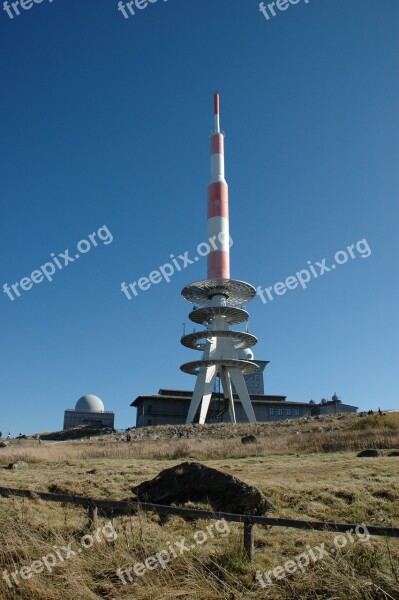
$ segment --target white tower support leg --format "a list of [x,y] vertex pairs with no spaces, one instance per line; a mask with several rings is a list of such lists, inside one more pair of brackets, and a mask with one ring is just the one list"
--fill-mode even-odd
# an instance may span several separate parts
[[[210,366],[202,369],[198,374],[195,387],[189,409],[186,421],[186,425],[192,423],[194,419],[199,406],[202,400],[202,402],[200,417],[200,422],[201,424],[205,423],[206,416],[213,390],[214,380],[215,382],[217,368],[214,366]],[[206,410],[204,409],[206,404]]]
[[256,422],[256,418],[248,392],[246,384],[242,372],[238,369],[233,367],[228,369],[230,376],[246,414],[249,422],[252,423]]
[[229,401],[229,411],[230,419],[232,423],[236,423],[235,411],[234,406],[234,402],[232,388],[230,379],[229,374],[225,367],[220,368],[220,376],[224,393],[228,397]]
[[214,388],[214,384],[217,372],[216,366],[207,368],[207,374],[204,389],[199,421],[200,425],[205,423],[212,395]]

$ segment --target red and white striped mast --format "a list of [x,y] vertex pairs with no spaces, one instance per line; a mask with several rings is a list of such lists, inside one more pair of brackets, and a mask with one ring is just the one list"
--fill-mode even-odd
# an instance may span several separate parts
[[224,135],[220,129],[220,97],[217,92],[214,96],[214,129],[211,136],[211,178],[208,188],[208,239],[216,238],[221,240],[218,250],[213,250],[209,253],[208,258],[207,273],[208,279],[230,279],[229,223],[228,185],[225,179],[224,156]]
[[224,158],[224,135],[220,128],[220,97],[217,92],[214,96],[214,129],[211,135],[211,178],[208,187],[208,216],[207,226],[210,251],[208,255],[207,272],[207,279],[195,282],[185,287],[182,291],[183,298],[196,305],[189,316],[190,320],[205,327],[202,331],[194,332],[183,336],[181,342],[184,346],[203,352],[202,359],[183,364],[180,369],[186,373],[196,375],[197,379],[189,409],[186,422],[190,423],[198,419],[199,423],[205,423],[214,388],[215,376],[219,375],[222,384],[226,408],[230,421],[236,422],[236,411],[232,388],[233,384],[241,405],[237,404],[237,409],[243,411],[249,422],[256,422],[255,416],[245,381],[244,375],[258,371],[258,365],[253,361],[240,359],[237,353],[242,350],[246,350],[257,343],[257,338],[246,332],[229,330],[230,325],[247,322],[249,314],[242,306],[256,296],[256,289],[248,283],[230,279],[230,250],[228,187],[225,179]]

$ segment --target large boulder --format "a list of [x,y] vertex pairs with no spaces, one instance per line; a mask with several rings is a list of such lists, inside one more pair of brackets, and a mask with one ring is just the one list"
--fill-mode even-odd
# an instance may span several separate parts
[[144,482],[131,490],[137,496],[140,501],[166,505],[177,504],[183,504],[189,501],[201,501],[209,503],[215,511],[243,514],[261,515],[273,507],[259,489],[249,485],[230,475],[199,463],[191,462],[185,462],[160,472],[154,479]]
[[254,435],[250,434],[250,435],[243,436],[241,439],[242,444],[246,445],[251,444],[255,444],[257,443],[257,439]]
[[382,454],[384,453],[380,450],[376,449],[368,449],[362,451],[357,454],[357,457],[376,457],[384,455]]

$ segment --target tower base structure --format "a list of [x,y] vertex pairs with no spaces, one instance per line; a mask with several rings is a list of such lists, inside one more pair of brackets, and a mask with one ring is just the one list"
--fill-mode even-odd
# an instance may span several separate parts
[[249,422],[257,422],[249,395],[244,375],[256,372],[259,367],[255,362],[238,358],[238,352],[251,347],[257,343],[257,338],[249,333],[231,330],[230,326],[248,321],[248,313],[242,306],[255,297],[256,291],[254,287],[245,282],[228,279],[209,279],[190,284],[183,289],[182,296],[188,301],[198,306],[189,314],[189,319],[204,326],[204,330],[182,336],[181,343],[185,346],[202,352],[202,359],[183,364],[180,368],[183,372],[198,376],[186,420],[187,424],[194,422],[199,409],[199,424],[205,424],[215,383],[216,376],[220,377],[224,398],[228,405],[231,422],[236,422],[232,385],[235,389]]

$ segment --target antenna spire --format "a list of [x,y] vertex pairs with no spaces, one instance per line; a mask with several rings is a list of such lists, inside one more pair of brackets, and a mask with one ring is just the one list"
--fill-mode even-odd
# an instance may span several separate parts
[[220,94],[218,93],[214,93],[214,124],[215,128],[213,133],[220,133]]

